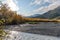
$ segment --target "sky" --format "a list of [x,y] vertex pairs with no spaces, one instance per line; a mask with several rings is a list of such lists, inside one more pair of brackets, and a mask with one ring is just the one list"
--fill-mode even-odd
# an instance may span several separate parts
[[11,9],[11,10],[19,12],[17,13],[24,16],[30,16],[36,14],[42,14],[49,11],[50,10],[52,10],[58,7],[59,5],[60,7],[60,0],[0,0],[4,3],[7,3],[8,5]]

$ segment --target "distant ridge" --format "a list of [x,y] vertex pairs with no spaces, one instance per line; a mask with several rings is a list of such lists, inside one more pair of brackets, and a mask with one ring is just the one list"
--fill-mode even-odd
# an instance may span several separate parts
[[60,16],[60,5],[59,7],[55,8],[57,9],[51,10],[41,15],[40,14],[36,14],[32,16],[29,17],[34,18],[44,18],[49,19],[56,18]]

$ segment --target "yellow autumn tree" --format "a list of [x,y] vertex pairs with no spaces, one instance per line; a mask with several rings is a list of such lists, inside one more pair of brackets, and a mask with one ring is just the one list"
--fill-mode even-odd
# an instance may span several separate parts
[[5,20],[5,24],[14,24],[23,23],[24,21],[23,17],[20,15],[18,15],[16,11],[12,11],[8,6],[7,4],[2,4],[0,8],[0,19],[4,19]]

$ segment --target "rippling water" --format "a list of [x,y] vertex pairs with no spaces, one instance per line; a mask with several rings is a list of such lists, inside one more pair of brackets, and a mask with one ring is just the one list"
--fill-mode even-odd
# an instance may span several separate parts
[[8,32],[11,33],[7,35],[10,37],[7,37],[3,40],[60,40],[60,37],[55,37],[42,35],[33,34],[21,32],[13,31]]
[[60,37],[60,23],[56,22],[40,22],[37,24],[24,24],[16,25],[12,25],[8,26],[10,25],[6,26],[6,29],[16,31],[29,33],[37,34],[44,35],[55,36]]
[[[12,30],[7,32],[9,32],[8,37],[7,37],[3,40],[60,40],[60,23],[50,22],[41,22],[38,24],[26,24],[14,25],[10,25],[6,26],[6,28],[4,29],[10,30]],[[47,35],[48,35],[48,36],[47,37]],[[57,36],[58,36],[58,37],[57,38]]]

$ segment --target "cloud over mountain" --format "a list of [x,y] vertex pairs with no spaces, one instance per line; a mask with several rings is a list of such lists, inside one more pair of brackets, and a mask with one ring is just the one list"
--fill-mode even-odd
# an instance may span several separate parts
[[59,2],[60,4],[60,1],[56,1],[58,2],[53,2],[55,3],[48,5],[50,6],[44,7],[44,6],[39,8],[35,10],[33,10],[33,12],[38,13],[44,13],[50,10],[52,10],[58,7],[59,6],[60,6]]
[[13,11],[18,11],[19,13],[17,14],[20,14],[24,16],[28,16],[36,14],[42,14],[50,10],[52,10],[58,7],[59,5],[60,7],[60,0],[25,0],[27,1],[23,0],[5,0],[5,1],[9,6],[9,8],[10,6]]
[[[38,13],[42,14],[50,10],[52,10],[58,7],[59,6],[60,6],[59,2],[60,4],[60,1],[58,0],[43,0],[46,2],[52,3],[48,6],[44,6],[40,7],[37,9],[33,10],[33,13]],[[38,0],[34,0],[36,1]],[[44,3],[43,1],[42,3]],[[39,5],[38,3],[37,5]],[[40,1],[41,1],[42,0],[40,0]],[[33,3],[34,3],[34,2],[33,1]]]

